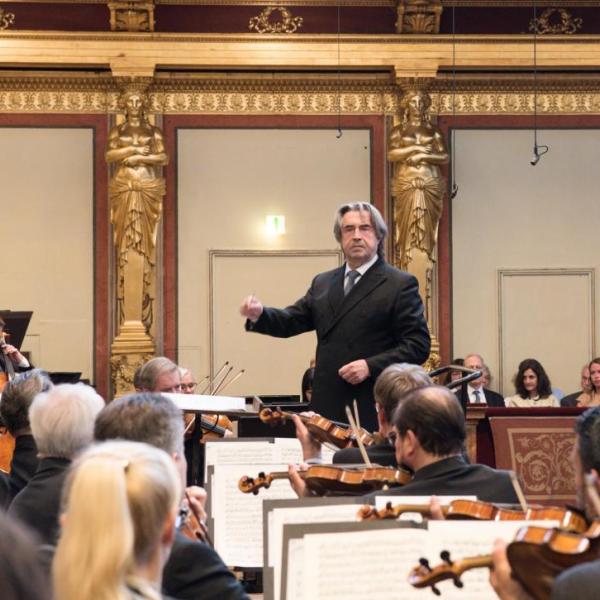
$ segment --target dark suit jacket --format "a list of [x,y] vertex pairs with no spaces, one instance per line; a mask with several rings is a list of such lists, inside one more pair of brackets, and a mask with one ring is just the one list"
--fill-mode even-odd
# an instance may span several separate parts
[[[505,407],[504,398],[499,394],[489,389],[483,388],[487,405],[491,407]],[[457,390],[457,391],[457,396],[462,405],[464,401],[468,402],[468,394],[465,401],[461,389]]]
[[552,589],[551,600],[595,600],[599,597],[600,583],[600,560],[595,560],[572,567],[562,572],[555,581]]
[[33,436],[29,434],[16,436],[10,473],[3,477],[3,483],[0,488],[0,503],[5,509],[13,499],[26,485],[34,475],[38,467],[37,448]]
[[[389,265],[380,258],[365,274],[345,297],[343,291],[344,267],[316,275],[306,295],[294,304],[284,309],[266,308],[256,323],[245,322],[248,330],[280,337],[289,337],[316,329],[318,343],[311,409],[328,418],[346,422],[345,406],[357,398],[361,425],[371,431],[378,428],[372,392],[375,380],[384,368],[393,363],[402,362],[421,364],[427,359],[430,348],[430,339],[416,278]],[[359,385],[350,385],[337,374],[341,366],[359,359],[366,359],[371,375]]]
[[[370,461],[374,464],[378,464],[382,466],[397,467],[397,465],[394,447],[385,441],[384,443],[366,447],[366,451]],[[361,464],[364,462],[361,454],[359,448],[345,448],[334,453],[332,462],[335,464]]]
[[71,460],[63,458],[43,458],[40,462],[36,473],[26,486],[15,497],[9,507],[8,514],[17,518],[33,530],[44,544],[56,545],[59,532],[59,516],[63,483]]
[[392,488],[386,491],[380,491],[370,494],[368,498],[385,495],[407,495],[411,496],[420,495],[475,495],[482,501],[497,503],[518,503],[518,499],[513,488],[509,473],[505,471],[496,470],[484,465],[468,464],[462,456],[453,456],[431,464],[418,470],[411,481],[404,486]]
[[584,392],[579,391],[571,394],[567,395],[560,399],[560,407],[573,407],[577,406],[577,398]]
[[163,570],[163,593],[179,600],[247,600],[248,598],[241,585],[234,576],[227,568],[215,550],[202,542],[192,541],[178,532],[173,545],[169,559]]

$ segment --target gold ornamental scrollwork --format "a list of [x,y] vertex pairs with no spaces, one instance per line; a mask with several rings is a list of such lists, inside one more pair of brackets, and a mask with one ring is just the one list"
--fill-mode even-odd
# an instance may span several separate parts
[[[265,8],[258,16],[252,17],[249,21],[249,30],[257,32],[261,34],[268,33],[294,33],[303,25],[303,17],[293,17],[289,9],[282,6],[271,6]],[[281,20],[270,20],[273,12],[278,12]]]
[[0,8],[0,30],[8,29],[10,26],[14,24],[15,18],[14,13],[7,13],[4,9]]
[[531,19],[529,26],[529,31],[534,32],[541,35],[546,34],[574,34],[582,27],[583,21],[580,17],[573,18],[570,12],[565,9],[560,8],[547,8],[537,20]]
[[397,11],[396,32],[407,34],[439,33],[440,27],[441,14],[443,10],[441,0],[397,0]]

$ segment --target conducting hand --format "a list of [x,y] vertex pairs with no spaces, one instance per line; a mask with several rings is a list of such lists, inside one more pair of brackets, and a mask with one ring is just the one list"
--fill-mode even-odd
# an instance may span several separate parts
[[367,362],[362,359],[346,364],[339,369],[338,373],[344,380],[353,385],[361,384],[370,375],[370,371]]
[[263,305],[254,295],[250,295],[245,298],[242,303],[240,307],[240,314],[244,317],[254,322],[258,320],[261,315],[263,311]]

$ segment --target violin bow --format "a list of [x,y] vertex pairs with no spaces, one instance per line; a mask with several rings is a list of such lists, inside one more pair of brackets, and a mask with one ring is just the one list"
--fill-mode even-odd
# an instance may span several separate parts
[[527,513],[528,509],[528,504],[516,474],[513,470],[509,472],[512,485],[519,501],[521,508],[524,513]]
[[362,441],[360,437],[360,432],[354,419],[351,412],[350,408],[346,405],[346,413],[351,427],[352,427],[360,453],[367,467],[371,468],[372,464],[367,454],[366,450]]
[[211,379],[209,378],[208,384],[204,387],[200,393],[202,395],[206,393],[208,391],[212,389],[214,384],[217,379],[226,368],[229,364],[229,361],[226,361],[218,371],[215,376]]
[[223,380],[217,388],[215,389],[214,394],[216,394],[220,391],[222,393],[225,388],[229,386],[242,376],[245,372],[245,369],[241,369],[239,373],[235,375],[235,376],[225,384],[225,380],[231,371],[229,371],[225,378]]

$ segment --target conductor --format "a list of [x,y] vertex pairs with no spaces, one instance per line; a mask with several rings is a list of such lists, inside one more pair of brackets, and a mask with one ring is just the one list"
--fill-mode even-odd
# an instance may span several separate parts
[[369,203],[344,204],[337,210],[334,225],[334,234],[341,247],[346,260],[344,266],[315,276],[306,295],[285,309],[266,307],[254,296],[245,297],[239,312],[246,318],[246,330],[278,337],[290,337],[315,329],[318,342],[311,409],[330,419],[346,421],[345,407],[357,399],[361,425],[371,431],[378,427],[373,396],[373,386],[376,378],[389,364],[403,362],[419,364],[427,359],[430,348],[430,338],[415,277],[388,264],[384,259],[384,246],[387,227],[379,211]]

